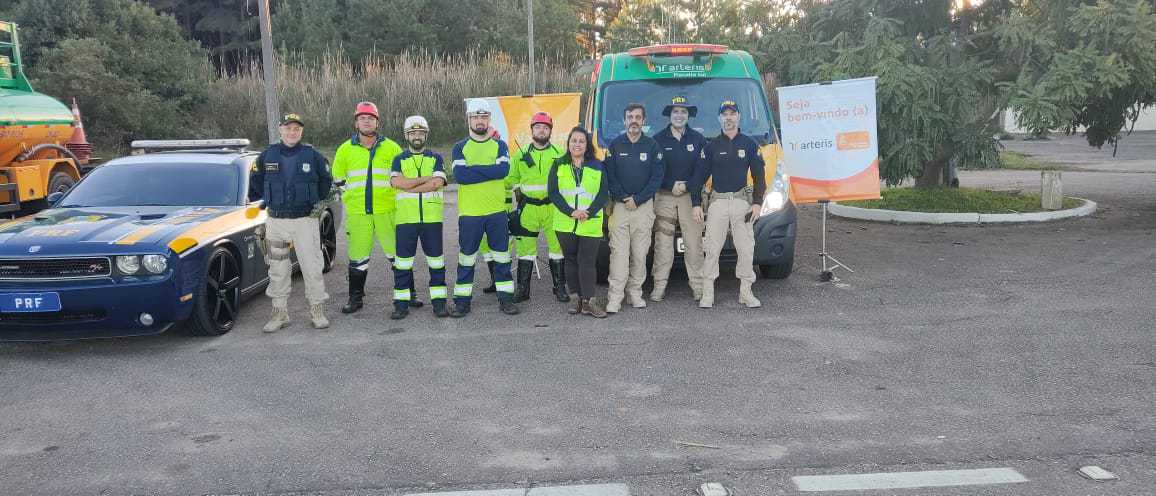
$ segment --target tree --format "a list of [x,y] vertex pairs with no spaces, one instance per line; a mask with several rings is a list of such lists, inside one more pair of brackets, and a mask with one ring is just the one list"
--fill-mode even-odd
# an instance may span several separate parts
[[36,90],[61,98],[76,97],[87,120],[89,136],[100,146],[118,147],[135,138],[161,138],[179,135],[190,114],[204,100],[206,83],[213,73],[206,63],[206,53],[193,42],[185,39],[173,18],[159,14],[146,4],[131,0],[27,0],[15,9],[14,20],[20,25],[27,72]]
[[718,43],[741,49],[750,46],[758,36],[759,31],[768,14],[766,2],[754,2],[747,0],[640,0],[626,3],[611,24],[607,34],[613,50],[619,51],[634,47],[666,42]]
[[1006,104],[1006,92],[998,85],[1002,72],[994,58],[990,20],[1010,8],[1008,2],[994,0],[956,10],[951,0],[847,0],[829,2],[817,1],[799,2],[800,14],[785,16],[759,39],[754,49],[767,70],[786,85],[871,76],[877,76],[877,90],[881,177],[892,185],[914,176],[920,186],[948,185],[951,181],[949,166],[988,167],[998,164],[998,145],[993,137],[998,129],[998,113]]
[[229,74],[259,58],[259,32],[257,7],[252,0],[147,0],[159,12],[172,15],[182,27],[187,36],[200,42],[202,46],[208,50],[217,69]]
[[1017,123],[1035,134],[1042,134],[1053,129],[1062,129],[1070,134],[1084,128],[1089,144],[1098,148],[1106,144],[1116,145],[1122,131],[1138,119],[1141,110],[1156,103],[1156,20],[1150,0],[1101,0],[1097,1],[1036,0],[1024,2],[1021,8],[1010,14],[996,32],[1002,53],[1019,70],[1012,87],[1011,107],[1018,112]]

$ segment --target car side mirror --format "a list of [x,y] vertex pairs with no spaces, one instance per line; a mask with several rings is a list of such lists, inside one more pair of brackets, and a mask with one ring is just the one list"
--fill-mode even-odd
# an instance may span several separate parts
[[57,191],[50,194],[46,197],[47,203],[52,206],[56,206],[65,195],[65,192]]

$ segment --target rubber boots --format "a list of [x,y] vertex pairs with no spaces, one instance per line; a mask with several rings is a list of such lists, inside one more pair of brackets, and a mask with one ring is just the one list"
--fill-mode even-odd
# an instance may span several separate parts
[[553,292],[557,301],[565,303],[571,301],[566,283],[566,277],[564,267],[564,261],[551,259],[549,264],[553,286]]
[[516,279],[516,287],[513,300],[516,304],[530,299],[530,285],[533,274],[534,260],[518,260]]
[[425,304],[418,299],[418,294],[415,288],[415,284],[411,276],[411,281],[409,287],[411,295],[411,299],[408,306],[414,308],[422,308]]
[[496,292],[496,262],[491,260],[486,262],[488,269],[490,277],[490,285],[482,289],[484,294],[491,294]]
[[394,309],[390,315],[390,320],[400,320],[406,318],[408,315],[409,302],[405,301],[393,301]]
[[439,299],[433,299],[431,302],[435,316],[439,318],[443,318],[448,317],[451,315],[447,308],[447,304],[445,299]]
[[342,313],[348,314],[356,312],[362,308],[365,294],[364,290],[367,277],[367,271],[358,270],[350,267],[348,273],[349,297],[348,303],[341,309]]

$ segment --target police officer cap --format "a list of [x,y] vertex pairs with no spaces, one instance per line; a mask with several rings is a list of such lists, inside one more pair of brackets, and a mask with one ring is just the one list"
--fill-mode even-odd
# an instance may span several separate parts
[[739,108],[736,102],[732,100],[726,100],[722,102],[719,108],[719,113],[720,115],[727,110],[732,110],[738,113],[740,112]]
[[671,103],[664,108],[662,112],[663,116],[669,117],[674,107],[683,107],[688,111],[689,117],[695,117],[697,113],[697,107],[690,104],[688,99],[684,96],[676,96],[672,98]]
[[282,126],[292,123],[296,123],[304,127],[305,124],[299,115],[295,113],[287,113],[289,114],[284,114],[280,122]]
[[422,116],[414,115],[406,118],[403,127],[403,132],[408,133],[408,132],[420,130],[429,131],[429,125],[426,119]]

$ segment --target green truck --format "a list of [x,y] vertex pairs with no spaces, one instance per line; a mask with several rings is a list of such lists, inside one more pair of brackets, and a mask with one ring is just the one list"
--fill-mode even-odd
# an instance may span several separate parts
[[[764,278],[787,278],[792,271],[795,252],[796,210],[789,193],[789,178],[781,168],[782,150],[771,110],[758,70],[750,54],[721,45],[699,44],[665,44],[632,49],[627,52],[604,55],[595,66],[585,108],[585,126],[592,132],[600,150],[606,148],[610,141],[624,132],[623,111],[627,103],[636,102],[646,106],[648,116],[661,116],[661,111],[675,96],[684,95],[703,108],[715,108],[724,100],[734,100],[742,110],[741,130],[759,142],[761,154],[765,160],[767,190],[761,215],[754,225],[756,244],[754,260]],[[689,124],[709,139],[720,134],[720,123],[708,112],[692,120]],[[665,126],[666,122],[648,121],[647,135],[652,135]],[[734,252],[729,240],[722,257],[733,262]],[[676,234],[676,251],[681,254],[684,244]],[[607,247],[603,259],[608,260]]]

